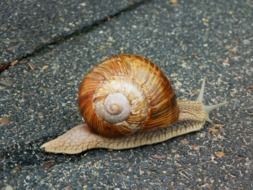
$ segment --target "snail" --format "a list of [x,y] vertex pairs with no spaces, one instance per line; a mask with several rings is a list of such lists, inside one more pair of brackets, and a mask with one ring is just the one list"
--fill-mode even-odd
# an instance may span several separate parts
[[205,79],[203,80],[200,92],[198,97],[195,101],[187,100],[178,100],[169,80],[163,72],[153,63],[148,59],[138,55],[122,54],[118,54],[106,59],[92,69],[84,78],[80,85],[78,101],[80,111],[85,123],[76,126],[55,139],[45,143],[41,147],[44,151],[53,153],[76,154],[91,149],[101,148],[110,149],[127,149],[162,142],[177,136],[201,130],[206,122],[211,122],[209,116],[209,112],[227,103],[226,102],[208,106],[203,104],[203,96],[205,85]]

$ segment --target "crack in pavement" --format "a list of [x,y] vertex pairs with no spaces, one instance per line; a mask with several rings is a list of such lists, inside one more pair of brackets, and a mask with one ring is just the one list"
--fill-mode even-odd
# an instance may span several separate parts
[[[53,38],[47,43],[39,45],[38,46],[34,48],[32,52],[21,55],[14,58],[10,61],[6,63],[0,63],[0,74],[4,71],[10,68],[19,64],[22,60],[27,59],[30,57],[34,56],[44,50],[49,48],[49,46],[56,45],[58,45],[64,42],[73,37],[78,36],[82,34],[88,33],[92,31],[101,25],[110,21],[110,20],[118,17],[123,13],[131,11],[147,3],[149,3],[154,0],[143,0],[141,1],[136,3],[128,6],[129,7],[124,8],[113,14],[107,16],[94,22],[89,25],[82,26],[78,29],[67,35],[58,36],[54,38]],[[15,63],[15,64],[12,63],[16,62]]]

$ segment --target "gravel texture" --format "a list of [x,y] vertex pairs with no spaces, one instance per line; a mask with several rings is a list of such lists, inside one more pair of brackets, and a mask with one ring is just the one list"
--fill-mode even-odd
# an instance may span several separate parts
[[96,23],[108,20],[111,16],[136,4],[142,0],[123,0],[119,1],[109,0],[66,0],[62,1],[42,0],[0,0],[0,7],[0,63],[4,63],[29,56],[42,48],[46,45],[56,43],[67,38],[65,36],[74,35],[81,31],[86,30]]
[[[253,121],[252,117],[253,111],[253,29],[253,6],[252,1],[190,0],[182,0],[174,4],[166,0],[147,1],[140,6],[124,12],[104,22],[97,25],[88,31],[83,31],[64,40],[59,43],[47,46],[40,51],[26,58],[26,63],[11,67],[0,75],[0,115],[2,119],[0,125],[0,187],[19,189],[179,189],[241,189],[248,190],[253,189]],[[102,58],[117,53],[132,53],[144,55],[159,65],[171,79],[179,99],[193,99],[197,96],[201,81],[206,76],[207,82],[205,97],[206,103],[211,104],[221,102],[226,99],[229,104],[214,112],[210,115],[216,125],[207,124],[203,130],[197,133],[189,134],[160,144],[122,151],[93,150],[77,155],[56,155],[43,153],[38,147],[44,142],[55,137],[82,121],[77,109],[76,96],[78,87],[83,75]],[[23,44],[26,49],[30,41]],[[16,40],[21,40],[17,34]],[[59,33],[64,32],[59,28]],[[43,28],[47,34],[47,29]]]

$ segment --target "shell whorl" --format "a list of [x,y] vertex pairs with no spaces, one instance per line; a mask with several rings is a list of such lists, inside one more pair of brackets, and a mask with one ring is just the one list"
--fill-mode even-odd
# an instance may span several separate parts
[[94,132],[107,137],[116,137],[126,135],[147,129],[153,129],[157,127],[166,127],[178,120],[179,113],[179,109],[176,101],[176,97],[168,79],[157,66],[147,59],[140,56],[134,55],[121,54],[119,55],[115,55],[102,61],[102,63],[94,67],[84,78],[80,86],[79,93],[79,108],[82,115],[88,125]]
[[106,121],[113,124],[121,122],[128,118],[131,110],[130,111],[131,108],[128,100],[126,96],[121,93],[112,93],[114,94],[110,94],[105,98],[104,102],[102,101],[96,102],[95,105],[96,113]]

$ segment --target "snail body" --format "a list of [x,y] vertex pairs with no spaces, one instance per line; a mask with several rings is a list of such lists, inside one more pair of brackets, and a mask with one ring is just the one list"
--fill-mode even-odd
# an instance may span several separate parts
[[205,80],[203,82],[199,97],[196,101],[184,100],[177,100],[175,93],[166,75],[154,64],[149,60],[141,56],[124,54],[119,54],[106,59],[100,64],[93,68],[84,78],[80,85],[78,102],[80,112],[85,122],[71,129],[64,134],[40,146],[47,152],[73,154],[79,153],[91,149],[99,148],[116,149],[126,149],[162,142],[174,137],[192,132],[201,130],[206,121],[210,121],[208,113],[212,110],[226,104],[223,103],[211,106],[206,106],[202,103]]

